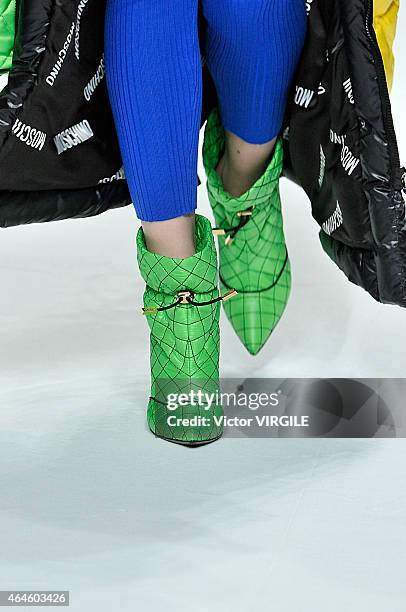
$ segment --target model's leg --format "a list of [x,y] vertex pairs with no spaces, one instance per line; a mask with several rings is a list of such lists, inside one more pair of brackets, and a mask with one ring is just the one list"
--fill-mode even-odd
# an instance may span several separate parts
[[194,253],[194,214],[197,198],[197,162],[202,90],[201,77],[201,65],[197,26],[198,0],[109,0],[107,4],[105,45],[107,82],[128,184],[138,218],[142,221],[148,247],[153,251],[171,257],[188,257]]
[[209,22],[207,59],[219,96],[221,120],[226,132],[226,142],[225,151],[218,167],[225,189],[235,196],[241,195],[252,185],[265,170],[281,127],[289,88],[303,45],[307,24],[307,20],[304,0],[204,0],[205,13]]
[[224,286],[233,285],[238,291],[238,297],[225,306],[226,313],[238,335],[249,351],[255,354],[261,349],[281,318],[288,300],[290,289],[290,267],[285,244],[279,192],[279,178],[282,172],[283,150],[280,134],[288,93],[303,45],[307,26],[307,19],[304,0],[203,0],[204,11],[208,21],[207,62],[218,92],[219,109],[210,116],[206,127],[203,158],[208,178],[208,193],[219,229],[220,261],[220,275]]
[[[171,411],[168,404],[168,394],[187,393],[203,386],[207,392],[218,389],[219,363],[219,306],[217,256],[209,220],[194,213],[196,207],[198,138],[201,114],[201,65],[197,23],[198,0],[107,0],[105,49],[107,82],[127,179],[137,214],[143,223],[137,234],[137,253],[140,272],[146,283],[144,295],[144,310],[150,329],[151,392],[148,407],[148,422],[152,431],[159,437],[186,444],[194,444],[212,441],[221,435],[222,428],[213,418],[221,416],[221,407],[213,404],[207,411],[205,406],[183,405]],[[204,416],[204,420],[190,425],[185,419]]]

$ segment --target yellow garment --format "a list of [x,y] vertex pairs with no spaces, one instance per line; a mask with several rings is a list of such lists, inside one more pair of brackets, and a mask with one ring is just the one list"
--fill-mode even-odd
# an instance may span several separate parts
[[394,66],[393,44],[396,32],[397,20],[400,0],[374,0],[374,26],[384,63],[389,91],[392,89],[393,82]]

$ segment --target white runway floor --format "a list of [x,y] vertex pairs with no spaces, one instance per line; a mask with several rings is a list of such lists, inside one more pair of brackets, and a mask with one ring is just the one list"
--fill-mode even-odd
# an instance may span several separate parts
[[[137,271],[134,240],[137,223],[130,207],[91,219],[1,230],[0,253],[1,285],[0,318],[0,589],[70,589],[73,612],[147,611],[152,612],[273,610],[277,612],[405,612],[404,570],[406,566],[406,446],[404,440],[226,440],[192,451],[154,439],[146,430],[145,405],[148,392],[147,327],[140,310],[143,287]],[[287,235],[293,269],[293,290],[287,312],[267,347],[258,358],[248,357],[224,319],[222,329],[222,375],[233,377],[405,377],[406,310],[377,304],[359,288],[351,285],[322,251],[304,192],[284,179],[282,189]],[[406,164],[405,82],[402,78],[406,53],[404,9],[399,28],[393,107],[402,159]],[[200,212],[210,215],[202,187]]]

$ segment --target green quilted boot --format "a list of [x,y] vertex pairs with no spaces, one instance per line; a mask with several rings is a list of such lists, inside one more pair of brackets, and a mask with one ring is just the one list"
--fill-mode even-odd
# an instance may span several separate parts
[[0,72],[11,69],[15,34],[15,24],[16,0],[0,0]]
[[205,129],[203,149],[203,160],[206,173],[209,200],[213,210],[217,227],[214,232],[219,238],[220,264],[220,284],[223,289],[235,288],[239,294],[232,300],[224,304],[226,314],[238,336],[251,354],[257,354],[264,345],[281,318],[289,298],[291,283],[291,270],[284,236],[279,187],[279,180],[283,165],[283,147],[281,137],[277,139],[271,160],[265,172],[247,192],[237,198],[224,191],[221,179],[215,170],[224,148],[225,136],[217,108],[210,115]]
[[147,415],[149,427],[157,437],[189,446],[204,444],[218,439],[223,431],[221,404],[212,402],[219,390],[219,319],[220,301],[232,295],[220,297],[218,290],[218,278],[217,257],[210,221],[202,216],[196,214],[196,255],[185,259],[173,259],[147,251],[142,227],[137,234],[137,253],[140,272],[146,283],[143,311],[150,327],[151,391]]

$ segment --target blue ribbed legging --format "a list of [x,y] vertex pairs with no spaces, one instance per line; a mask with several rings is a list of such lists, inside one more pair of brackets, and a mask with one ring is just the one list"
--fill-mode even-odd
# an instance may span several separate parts
[[198,1],[202,2],[203,11],[208,23],[206,55],[207,63],[218,93],[220,116],[224,127],[249,143],[261,144],[272,140],[281,129],[288,90],[303,46],[307,20],[304,0],[107,0],[105,35],[105,52],[107,85],[128,184],[138,218],[145,221],[165,220],[193,212],[197,201],[197,159],[202,97],[202,77],[198,30]]

